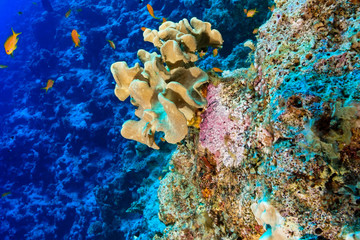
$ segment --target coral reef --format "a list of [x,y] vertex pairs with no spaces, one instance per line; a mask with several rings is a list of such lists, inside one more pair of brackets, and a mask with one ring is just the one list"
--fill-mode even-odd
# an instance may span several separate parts
[[142,49],[138,51],[138,57],[144,65],[144,69],[137,64],[130,69],[125,62],[116,62],[111,67],[111,71],[116,81],[115,94],[122,102],[130,95],[132,105],[138,107],[134,114],[141,119],[139,121],[129,120],[124,123],[121,132],[123,137],[135,140],[155,149],[160,149],[155,142],[155,132],[163,132],[165,140],[170,143],[180,142],[188,133],[187,123],[194,119],[198,110],[206,106],[206,101],[201,92],[202,86],[208,82],[207,74],[199,68],[194,66],[194,62],[198,60],[197,53],[208,47],[218,48],[222,46],[223,41],[220,33],[216,30],[212,30],[210,23],[200,21],[196,18],[192,18],[190,22],[185,18],[178,23],[167,21],[160,25],[159,31],[147,29],[143,33],[145,41],[151,42],[160,50],[161,54],[150,53]]
[[[204,112],[199,134],[193,131],[178,149],[171,162],[174,166],[174,172],[162,179],[158,193],[160,200],[160,217],[167,225],[162,239],[260,239],[339,239],[355,239],[360,229],[359,203],[360,199],[359,128],[360,117],[359,98],[360,76],[359,53],[357,46],[360,20],[359,4],[345,0],[335,1],[311,0],[295,1],[277,0],[275,9],[270,19],[260,27],[257,42],[254,46],[246,44],[254,49],[254,63],[251,67],[224,72],[222,78],[209,74],[211,83],[208,87],[208,105]],[[197,213],[200,205],[205,213]]]

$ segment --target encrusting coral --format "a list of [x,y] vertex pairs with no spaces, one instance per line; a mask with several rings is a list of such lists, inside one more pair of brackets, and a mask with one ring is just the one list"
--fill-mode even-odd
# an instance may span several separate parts
[[206,107],[207,101],[201,93],[202,86],[208,82],[208,75],[193,63],[199,59],[196,53],[208,47],[221,48],[223,41],[221,34],[216,30],[211,29],[211,24],[192,17],[190,23],[185,18],[178,23],[167,21],[160,25],[159,31],[147,29],[143,32],[144,40],[153,43],[160,51],[161,55],[140,49],[137,56],[145,66],[141,67],[138,63],[130,69],[125,62],[116,62],[111,67],[111,71],[116,81],[115,94],[122,102],[131,96],[131,103],[137,107],[135,114],[140,120],[129,120],[124,123],[121,132],[122,136],[145,144],[155,149],[160,149],[154,140],[155,132],[164,132],[164,139],[170,143],[176,143],[184,139],[188,132],[188,122],[194,122],[197,110]]
[[322,239],[326,240],[357,239],[360,231],[360,102],[360,71],[358,42],[360,25],[359,5],[357,1],[337,0],[275,0],[276,7],[270,19],[260,27],[256,44],[250,45],[254,49],[254,62],[250,68],[224,72],[217,82],[209,84],[207,95],[208,105],[202,115],[203,119],[199,133],[190,133],[174,154],[170,163],[174,166],[174,172],[165,176],[161,181],[158,193],[160,201],[160,219],[167,224],[166,229],[153,239],[292,239]]

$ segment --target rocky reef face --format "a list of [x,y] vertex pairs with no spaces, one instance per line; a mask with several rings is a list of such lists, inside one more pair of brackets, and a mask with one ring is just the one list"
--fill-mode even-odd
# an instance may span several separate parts
[[254,57],[254,64],[248,69],[243,68],[231,72],[225,71],[222,78],[211,74],[212,83],[208,87],[207,97],[208,105],[204,113],[200,131],[193,129],[172,157],[171,164],[175,168],[160,183],[158,192],[160,204],[159,217],[167,226],[162,235],[157,235],[154,239],[260,239],[322,239],[354,239],[360,228],[360,91],[359,39],[360,29],[360,6],[356,1],[336,0],[300,0],[296,1],[276,0],[276,7],[270,19],[260,27]]

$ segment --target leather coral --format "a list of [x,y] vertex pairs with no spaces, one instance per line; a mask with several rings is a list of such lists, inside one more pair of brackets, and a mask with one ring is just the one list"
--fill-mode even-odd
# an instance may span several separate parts
[[160,149],[154,140],[155,132],[164,132],[164,139],[170,143],[180,142],[188,133],[187,122],[194,118],[196,110],[205,107],[207,103],[206,99],[202,96],[200,91],[204,84],[208,82],[208,76],[204,71],[195,66],[194,62],[198,60],[196,53],[209,46],[216,48],[221,47],[223,42],[221,34],[216,30],[211,29],[211,24],[192,17],[190,23],[185,18],[178,23],[168,21],[159,26],[159,31],[146,29],[143,34],[144,40],[151,42],[157,47],[161,54],[153,53],[140,49],[137,54],[144,67],[137,64],[130,69],[126,62],[117,62],[111,65],[111,71],[116,82],[115,94],[122,102],[131,95],[131,103],[137,107],[135,114],[140,120],[139,121],[129,120],[123,124],[121,132],[123,137],[137,141],[155,149]]

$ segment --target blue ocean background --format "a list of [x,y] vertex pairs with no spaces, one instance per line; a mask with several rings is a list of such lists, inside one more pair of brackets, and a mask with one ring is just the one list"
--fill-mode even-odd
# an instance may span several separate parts
[[[272,14],[267,8],[272,5],[272,1],[175,1],[125,1],[111,0],[49,1],[1,0],[0,5],[0,39],[3,44],[12,33],[11,28],[20,33],[18,45],[13,57],[6,55],[4,48],[0,51],[0,64],[9,66],[0,70],[0,193],[4,195],[0,199],[0,239],[135,239],[149,239],[157,233],[161,233],[165,226],[158,218],[157,188],[160,180],[172,167],[167,164],[176,145],[159,142],[161,150],[157,151],[137,142],[124,139],[120,134],[121,125],[126,120],[133,118],[134,107],[128,101],[120,102],[113,93],[115,84],[110,71],[111,64],[117,61],[126,61],[130,67],[137,62],[137,50],[157,51],[151,43],[143,41],[141,27],[156,29],[162,22],[151,17],[145,6],[151,3],[157,15],[178,23],[180,19],[196,17],[209,22],[223,34],[224,46],[216,58],[209,54],[198,64],[205,70],[216,66],[225,70],[230,70],[251,65],[246,60],[250,49],[243,47],[243,42],[249,39],[256,40],[252,30],[258,27]],[[243,8],[263,9],[262,13],[252,18],[244,18]],[[80,47],[75,49],[70,33],[75,28],[80,35]],[[46,93],[44,89],[49,78],[54,80],[54,86]],[[106,40],[112,40],[117,47],[114,51]],[[65,13],[71,9],[70,17],[66,18]]]

